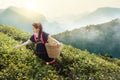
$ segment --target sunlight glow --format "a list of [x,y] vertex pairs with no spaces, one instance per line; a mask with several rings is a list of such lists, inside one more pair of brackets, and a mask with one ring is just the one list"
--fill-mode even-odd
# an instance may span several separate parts
[[26,2],[25,5],[26,8],[30,10],[35,10],[36,8],[35,4],[32,2]]
[[89,13],[94,11],[98,8],[105,7],[111,7],[120,8],[120,0],[0,0],[0,5],[3,5],[1,6],[0,6],[1,10],[3,7],[3,9],[8,7],[10,6],[23,7],[28,9],[29,10],[34,11],[34,10],[40,13],[45,15],[46,17],[53,18],[60,17],[64,15],[66,16],[71,15],[79,15]]

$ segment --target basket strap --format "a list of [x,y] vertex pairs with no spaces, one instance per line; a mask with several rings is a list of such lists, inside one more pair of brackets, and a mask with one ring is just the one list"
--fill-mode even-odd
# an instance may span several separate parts
[[36,52],[36,54],[45,54],[47,52]]
[[[43,44],[45,44],[45,42],[43,38],[44,38],[43,35],[43,31],[40,36],[40,39]],[[36,43],[36,46],[38,44],[37,41],[35,33],[34,35],[34,39]]]
[[41,38],[40,38],[42,43],[45,44],[45,43],[43,39],[43,31],[41,34]]

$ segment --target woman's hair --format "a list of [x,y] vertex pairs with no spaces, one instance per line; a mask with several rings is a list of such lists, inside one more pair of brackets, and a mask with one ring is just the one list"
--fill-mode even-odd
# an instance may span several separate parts
[[39,29],[38,40],[40,40],[40,36],[42,32],[43,28],[42,29],[42,24],[40,23],[33,23],[32,26],[37,29]]

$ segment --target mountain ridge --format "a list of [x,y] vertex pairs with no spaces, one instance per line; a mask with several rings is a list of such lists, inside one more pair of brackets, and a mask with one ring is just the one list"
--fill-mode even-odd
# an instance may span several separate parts
[[[0,24],[4,24],[14,26],[20,29],[22,29],[29,32],[33,33],[32,29],[28,27],[32,26],[32,23],[37,22],[41,22],[43,24],[44,28],[44,31],[45,29],[48,33],[52,34],[56,34],[61,32],[65,30],[63,29],[62,29],[58,23],[53,24],[55,23],[53,22],[49,22],[44,15],[42,15],[38,13],[29,11],[23,8],[19,8],[11,6],[12,7],[9,7],[2,12],[0,14],[0,18],[1,16],[0,20]],[[50,29],[48,28],[53,27]]]
[[120,46],[119,42],[120,38],[119,32],[120,28],[119,25],[120,27],[120,19],[114,19],[116,20],[112,20],[112,21],[101,24],[95,25],[88,25],[88,26],[77,29],[71,30],[73,31],[67,31],[53,36],[57,39],[61,41],[66,44],[69,44],[77,48],[84,50],[86,49],[92,53],[92,52],[97,54],[100,53],[108,53],[112,56],[115,57],[120,58],[119,52],[120,52],[119,48]]
[[64,17],[59,19],[58,17],[58,20],[59,22],[65,24],[63,25],[67,26],[66,30],[72,30],[76,28],[85,27],[83,26],[94,24],[94,25],[97,24],[101,24],[112,20],[113,19],[120,18],[120,14],[119,16],[120,12],[120,8],[110,7],[101,7],[91,12],[85,12],[83,15],[81,14],[72,15]]

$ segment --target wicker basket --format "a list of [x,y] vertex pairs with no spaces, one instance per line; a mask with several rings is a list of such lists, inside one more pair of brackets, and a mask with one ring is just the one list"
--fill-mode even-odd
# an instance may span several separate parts
[[50,58],[55,58],[59,57],[60,53],[60,52],[62,49],[62,44],[60,43],[59,45],[47,43],[45,44],[48,55]]

